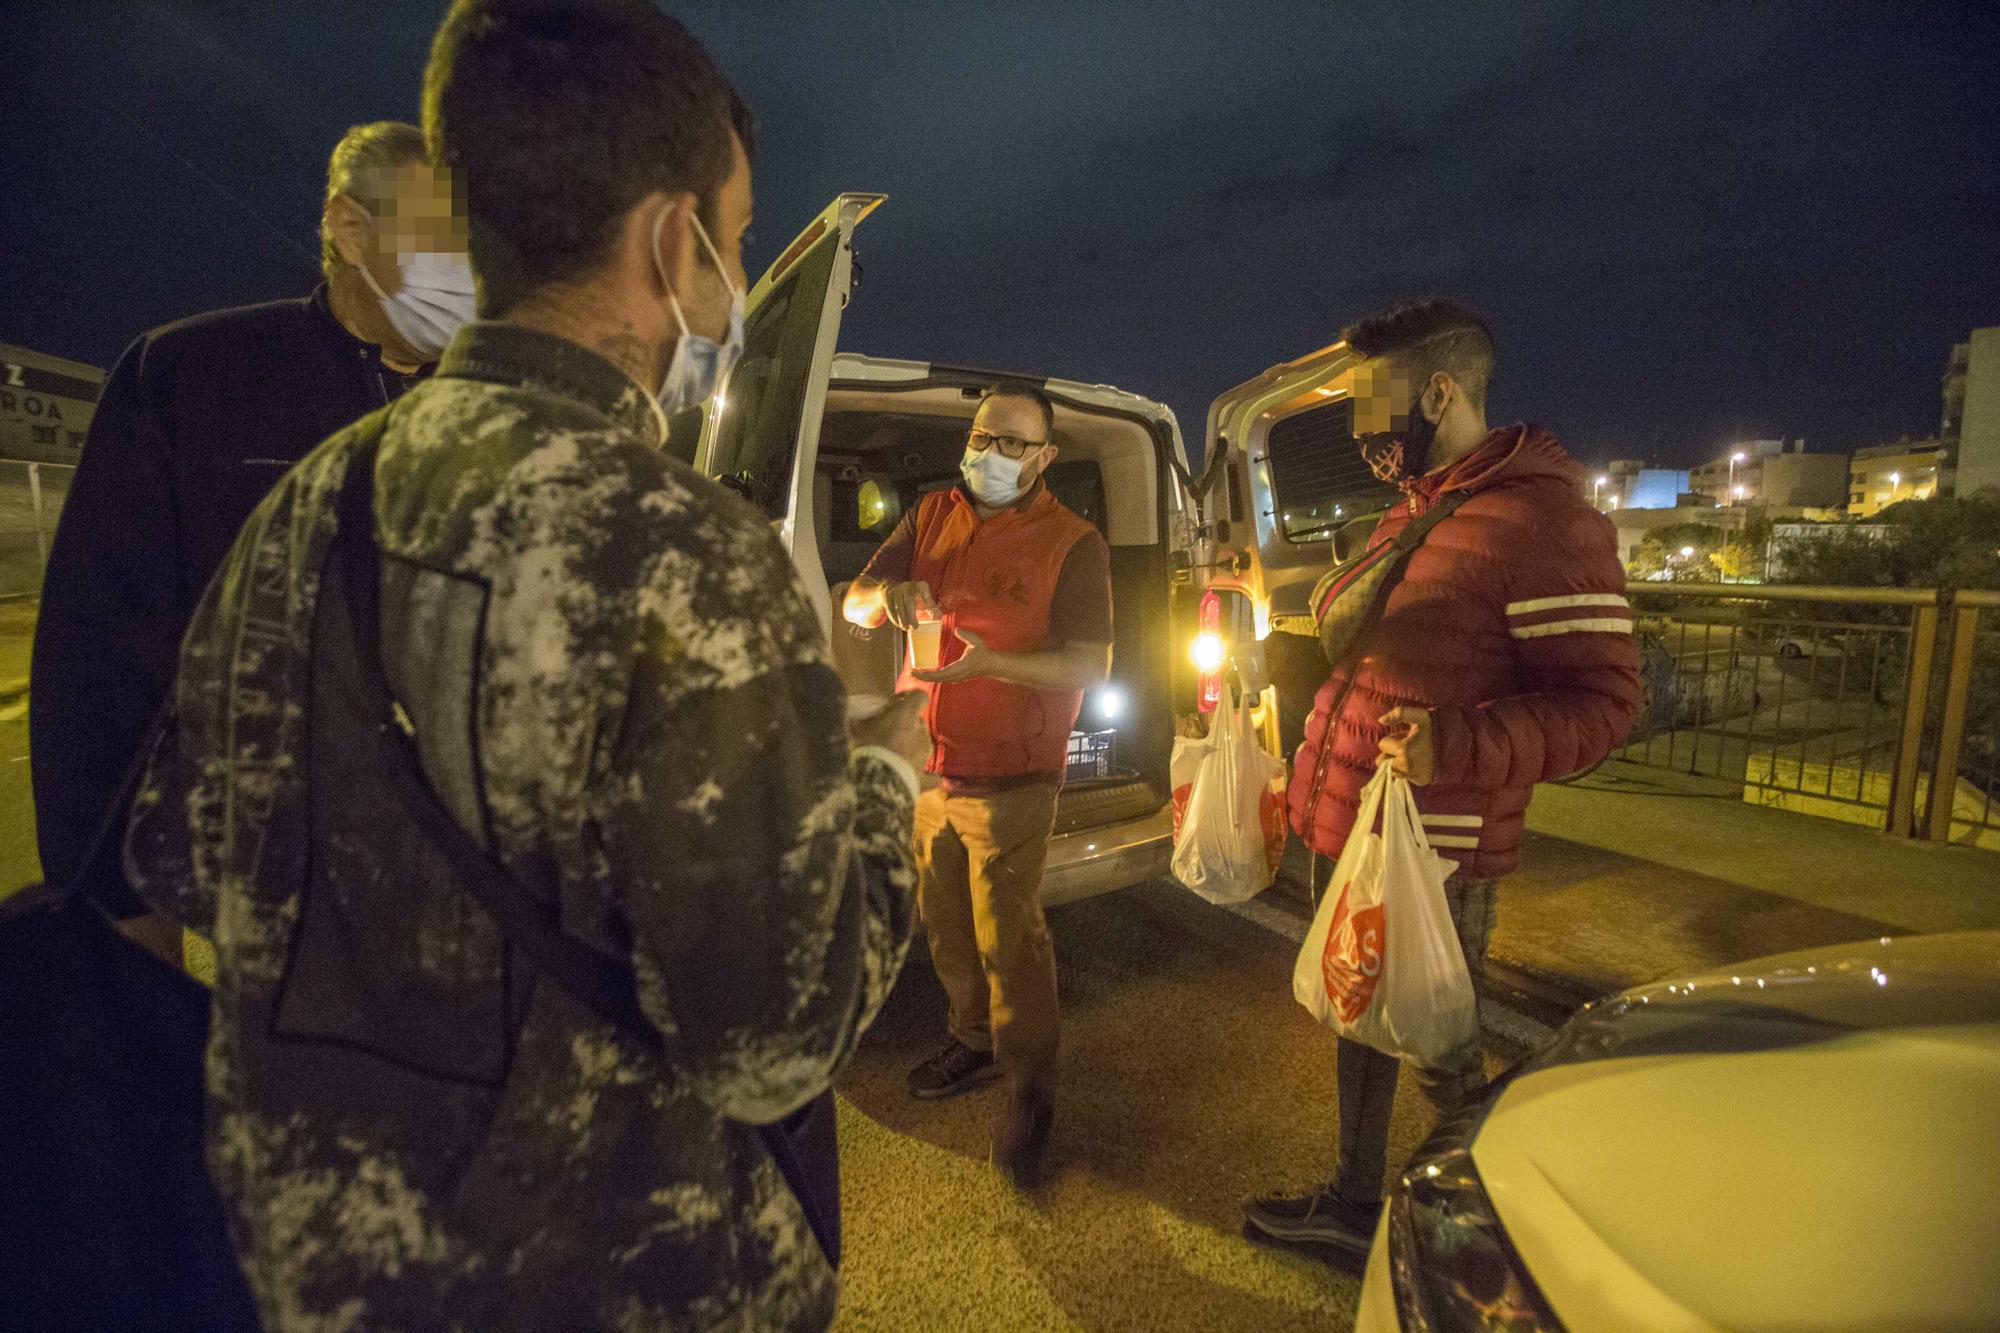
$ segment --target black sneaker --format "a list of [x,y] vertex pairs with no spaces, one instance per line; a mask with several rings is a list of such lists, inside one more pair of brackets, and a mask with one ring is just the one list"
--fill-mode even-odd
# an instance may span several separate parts
[[1030,1092],[1016,1095],[993,1146],[993,1161],[1003,1176],[1018,1190],[1031,1190],[1040,1182],[1053,1123],[1053,1104],[1045,1094]]
[[1363,1205],[1343,1199],[1328,1185],[1302,1195],[1272,1195],[1250,1200],[1244,1205],[1245,1223],[1272,1239],[1321,1243],[1363,1255],[1370,1249],[1382,1208],[1380,1201]]
[[928,1101],[952,1096],[998,1078],[1002,1072],[995,1062],[991,1051],[974,1051],[953,1039],[929,1059],[912,1070],[908,1078],[908,1090],[912,1096]]

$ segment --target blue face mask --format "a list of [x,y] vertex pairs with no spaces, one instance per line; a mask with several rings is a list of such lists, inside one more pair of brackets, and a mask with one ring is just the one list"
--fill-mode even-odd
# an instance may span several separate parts
[[664,223],[672,209],[663,210],[655,226],[652,241],[656,267],[666,288],[680,336],[657,395],[662,410],[668,414],[704,403],[718,394],[743,350],[745,294],[729,280],[718,253],[698,216],[689,215],[705,250],[732,294],[726,338],[723,343],[691,331],[665,272],[660,246]]

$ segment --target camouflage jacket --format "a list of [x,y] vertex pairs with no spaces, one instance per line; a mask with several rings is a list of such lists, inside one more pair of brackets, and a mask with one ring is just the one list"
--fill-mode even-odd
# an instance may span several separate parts
[[[911,775],[877,751],[848,752],[840,687],[788,558],[761,515],[658,450],[660,416],[639,385],[580,345],[507,325],[476,324],[459,336],[432,381],[319,446],[258,507],[203,601],[184,642],[172,730],[158,745],[127,835],[127,870],[148,902],[216,942],[216,995],[208,1064],[210,1162],[267,1325],[277,1329],[817,1327],[831,1319],[835,1279],[755,1130],[823,1091],[892,985],[912,929]],[[565,931],[631,965],[667,1053],[657,1061],[530,969],[418,838],[355,738],[328,734],[314,706],[350,687],[319,637],[337,631],[346,599],[321,596],[348,460],[363,432],[380,432],[374,508],[382,551],[381,655],[434,787],[462,824],[556,906]]]

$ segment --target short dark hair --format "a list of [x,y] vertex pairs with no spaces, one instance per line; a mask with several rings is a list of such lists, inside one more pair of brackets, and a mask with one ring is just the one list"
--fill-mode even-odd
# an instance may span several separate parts
[[[389,179],[394,169],[428,160],[422,130],[405,122],[384,120],[353,126],[342,137],[329,158],[324,204],[330,204],[338,195],[348,197],[378,216],[389,192]],[[344,264],[333,243],[331,230],[321,221],[322,269],[329,275]]]
[[424,78],[422,120],[432,159],[453,172],[466,204],[469,250],[479,287],[479,313],[496,317],[550,283],[576,279],[601,262],[621,221],[641,199],[656,191],[691,191],[711,220],[714,197],[730,172],[732,127],[748,152],[755,137],[749,109],[690,31],[646,0],[455,0],[436,35]]
[[1052,401],[1045,392],[1029,383],[1002,381],[989,385],[981,395],[981,403],[996,397],[1014,398],[1031,402],[1041,411],[1045,426],[1045,435],[1052,440],[1054,432],[1054,410]]
[[1480,317],[1463,305],[1448,300],[1428,299],[1408,303],[1348,325],[1340,336],[1352,351],[1365,358],[1385,357],[1410,376],[1420,392],[1438,370],[1451,374],[1475,406],[1483,408],[1494,362],[1494,344],[1490,329]]

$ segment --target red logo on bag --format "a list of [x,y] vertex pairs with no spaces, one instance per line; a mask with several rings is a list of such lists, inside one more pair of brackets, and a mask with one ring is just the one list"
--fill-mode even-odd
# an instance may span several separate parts
[[1352,1023],[1367,1010],[1375,993],[1381,972],[1384,934],[1384,907],[1379,903],[1350,914],[1347,907],[1351,883],[1343,886],[1329,929],[1322,958],[1322,975],[1326,993],[1342,1023]]
[[1288,833],[1286,798],[1282,788],[1266,788],[1260,796],[1260,820],[1264,837],[1267,868],[1271,874],[1275,875],[1281,863]]
[[1193,784],[1190,782],[1174,789],[1171,794],[1172,818],[1173,837],[1178,840],[1180,832],[1191,796]]

